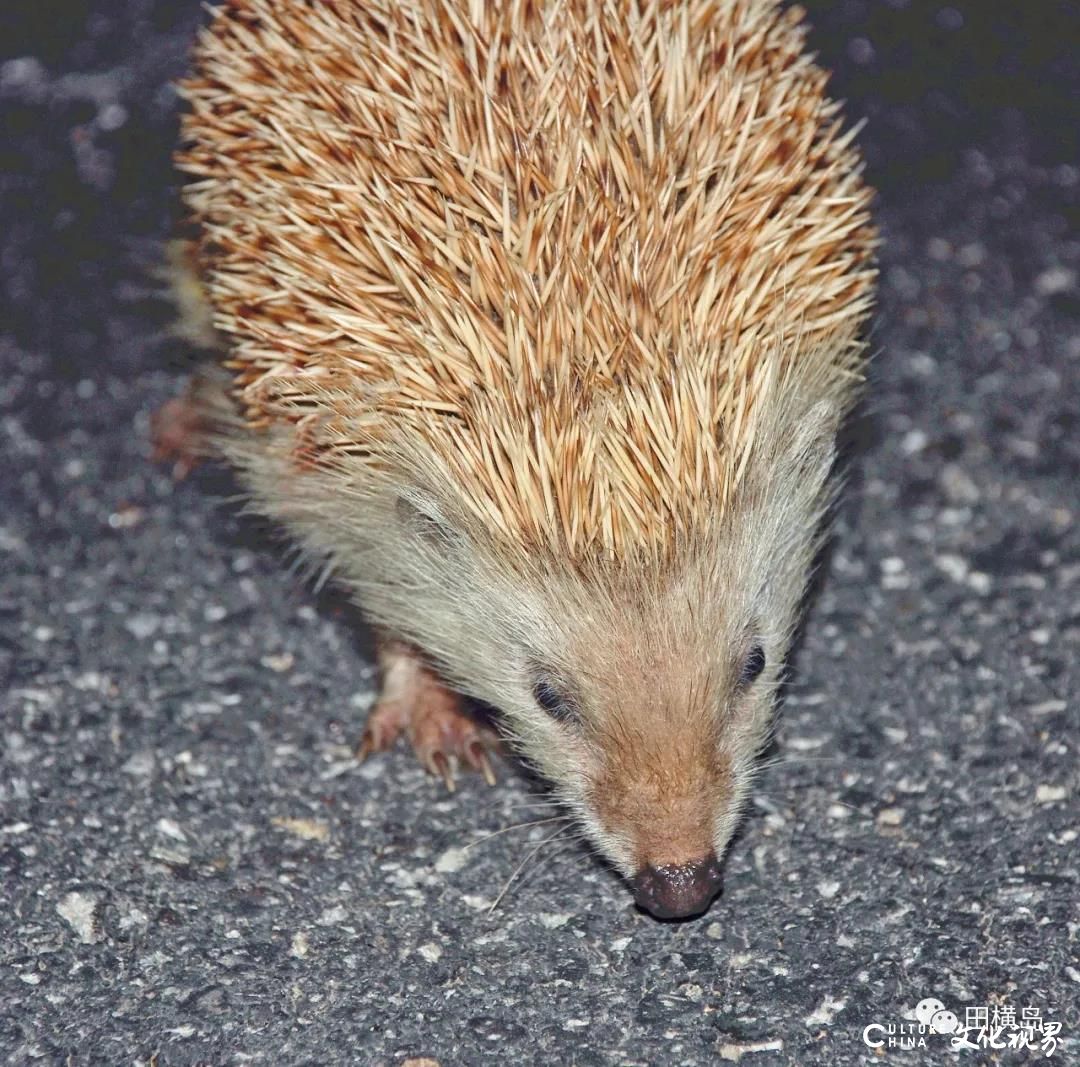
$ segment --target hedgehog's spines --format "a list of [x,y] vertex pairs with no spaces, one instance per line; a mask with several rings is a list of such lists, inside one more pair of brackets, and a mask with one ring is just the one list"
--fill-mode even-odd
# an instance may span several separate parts
[[851,401],[863,355],[857,332],[870,304],[872,236],[858,158],[824,89],[825,77],[804,54],[799,12],[761,0],[486,5],[455,0],[303,6],[236,0],[201,39],[199,76],[188,82],[183,165],[199,179],[186,194],[201,222],[217,326],[232,340],[236,394],[250,426],[293,426],[299,469],[314,473],[403,461],[438,476],[464,518],[506,545],[577,561],[670,557],[704,519],[724,511],[788,398],[813,392],[843,410]]

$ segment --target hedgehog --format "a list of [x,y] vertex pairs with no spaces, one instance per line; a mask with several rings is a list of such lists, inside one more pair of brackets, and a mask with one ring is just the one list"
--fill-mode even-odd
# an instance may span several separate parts
[[179,151],[201,280],[225,351],[188,401],[210,448],[232,464],[255,506],[285,527],[306,557],[323,562],[356,600],[375,633],[383,685],[360,741],[359,756],[387,749],[401,736],[452,789],[457,772],[474,767],[492,782],[493,736],[472,709],[496,708],[500,735],[543,776],[596,851],[627,880],[638,906],[660,918],[692,917],[709,907],[770,725],[787,654],[835,494],[835,438],[863,382],[877,240],[855,141],[805,45],[803,11],[766,0],[322,0],[231,0],[214,11],[196,46]]

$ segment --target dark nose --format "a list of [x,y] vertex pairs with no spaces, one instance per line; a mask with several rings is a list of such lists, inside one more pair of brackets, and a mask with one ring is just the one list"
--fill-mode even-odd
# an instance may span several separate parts
[[720,866],[713,853],[690,863],[643,867],[632,880],[636,903],[658,918],[667,919],[693,916],[704,912],[719,890],[721,882]]

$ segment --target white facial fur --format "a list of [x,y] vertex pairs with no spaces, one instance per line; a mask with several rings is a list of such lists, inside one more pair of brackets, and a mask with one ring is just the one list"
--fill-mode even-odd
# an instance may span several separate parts
[[[551,553],[524,554],[492,542],[457,508],[453,486],[441,485],[420,456],[404,454],[399,469],[349,482],[347,467],[296,474],[289,432],[255,450],[244,436],[229,437],[224,446],[266,511],[282,519],[311,552],[330,556],[373,622],[422,649],[458,689],[498,708],[517,748],[548,778],[602,855],[628,877],[643,864],[681,861],[710,848],[721,856],[737,822],[753,774],[754,758],[767,737],[774,696],[828,502],[836,413],[833,404],[791,404],[762,437],[730,509],[722,516],[703,516],[700,533],[661,566],[646,562],[582,568]],[[539,705],[534,692],[539,670],[555,678],[572,697],[575,711],[564,722]],[[765,653],[765,668],[751,684],[738,682],[747,654],[758,645]]]

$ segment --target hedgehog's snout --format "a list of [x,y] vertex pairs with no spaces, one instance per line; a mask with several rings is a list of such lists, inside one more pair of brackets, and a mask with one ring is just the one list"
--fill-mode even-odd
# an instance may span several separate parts
[[637,904],[659,919],[685,918],[698,915],[705,911],[719,891],[721,884],[721,868],[714,852],[700,859],[683,864],[648,865],[640,869],[631,881]]

